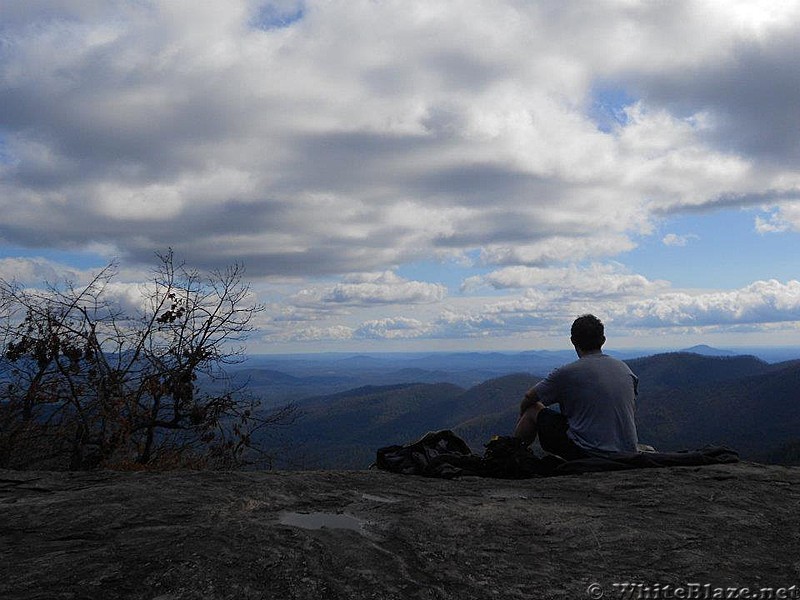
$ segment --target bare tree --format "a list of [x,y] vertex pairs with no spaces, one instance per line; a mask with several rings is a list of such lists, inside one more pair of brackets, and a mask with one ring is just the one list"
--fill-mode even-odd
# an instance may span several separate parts
[[139,288],[141,305],[130,315],[110,293],[119,268],[113,262],[85,285],[48,286],[36,291],[0,279],[0,343],[0,466],[84,469],[98,467],[122,468],[187,467],[230,468],[269,459],[259,451],[258,439],[265,428],[293,420],[294,408],[288,406],[267,412],[260,409],[258,400],[247,393],[246,384],[233,385],[224,367],[242,359],[244,341],[253,329],[253,319],[264,307],[252,301],[249,285],[244,282],[241,264],[203,275],[176,262],[171,251],[160,255],[150,283]]

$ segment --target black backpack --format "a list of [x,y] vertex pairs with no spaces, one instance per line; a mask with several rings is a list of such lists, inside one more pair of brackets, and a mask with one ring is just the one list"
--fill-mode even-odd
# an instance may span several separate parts
[[449,430],[428,433],[417,441],[404,445],[393,445],[378,449],[375,466],[380,469],[396,473],[445,478],[469,475],[502,478],[527,478],[552,474],[553,470],[565,461],[557,457],[538,458],[519,438],[507,436],[496,436],[487,444],[484,456],[474,454],[464,441]]

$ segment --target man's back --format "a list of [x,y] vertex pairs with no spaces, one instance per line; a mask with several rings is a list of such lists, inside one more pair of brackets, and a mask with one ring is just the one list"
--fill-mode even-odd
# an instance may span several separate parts
[[569,424],[568,437],[581,448],[604,453],[623,452],[637,452],[637,436],[635,424],[635,404],[638,380],[625,363],[602,353],[596,352],[583,355],[580,359],[554,371],[534,387],[538,397],[544,405],[559,403],[563,414],[567,417]]

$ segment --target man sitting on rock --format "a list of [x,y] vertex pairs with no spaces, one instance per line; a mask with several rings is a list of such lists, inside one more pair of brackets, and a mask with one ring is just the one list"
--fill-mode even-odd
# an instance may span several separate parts
[[528,391],[520,407],[520,417],[513,434],[528,444],[532,443],[538,434],[542,448],[567,460],[619,453],[635,453],[637,449],[637,433],[634,418],[638,379],[624,362],[602,353],[601,348],[605,341],[603,324],[596,316],[587,314],[575,319],[571,329],[571,341],[580,359],[555,370]]

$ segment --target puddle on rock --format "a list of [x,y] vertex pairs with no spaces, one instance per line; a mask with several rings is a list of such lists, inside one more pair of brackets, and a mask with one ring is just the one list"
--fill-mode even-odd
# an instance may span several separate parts
[[352,530],[364,535],[364,521],[350,515],[319,512],[307,513],[284,512],[280,514],[279,521],[280,524],[309,529],[345,529]]

